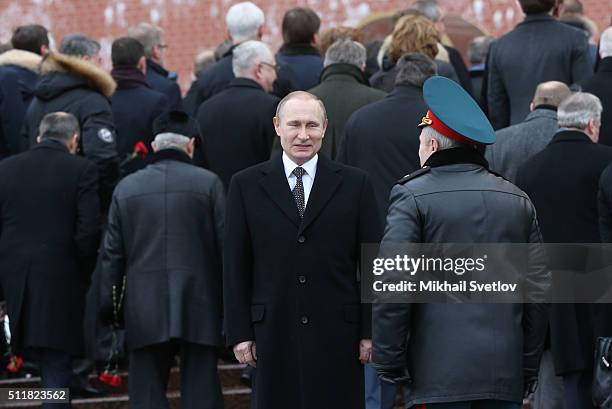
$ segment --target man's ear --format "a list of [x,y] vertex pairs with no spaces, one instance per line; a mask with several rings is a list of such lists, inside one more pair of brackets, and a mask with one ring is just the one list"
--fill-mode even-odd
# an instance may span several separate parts
[[156,142],[154,141],[152,141],[151,144],[152,147],[154,152],[157,152],[158,150],[158,146]]
[[435,152],[437,152],[439,149],[439,144],[437,140],[433,138],[431,138],[430,141],[430,151]]
[[530,111],[530,112],[534,111],[535,106],[533,102],[531,102],[529,107]]
[[261,41],[262,37],[263,37],[264,31],[263,25],[259,27],[257,34],[257,39]]
[[142,56],[139,60],[137,64],[137,68],[145,74],[146,74],[146,70],[147,66],[146,61],[146,57],[144,56]]
[[325,133],[329,122],[327,118],[324,121],[322,129],[323,129],[322,139],[323,138],[325,137]]
[[41,143],[42,138],[41,137],[40,135],[36,137],[36,141],[37,143]]
[[280,136],[280,120],[279,118],[275,116],[273,119],[273,122],[276,134],[279,136]]
[[226,33],[226,39],[232,41],[232,37],[229,30],[227,28]]
[[192,159],[195,151],[195,143],[196,139],[195,137],[191,137],[187,145],[187,153]]
[[45,45],[41,45],[39,54],[44,57],[45,55],[49,53],[49,48]]

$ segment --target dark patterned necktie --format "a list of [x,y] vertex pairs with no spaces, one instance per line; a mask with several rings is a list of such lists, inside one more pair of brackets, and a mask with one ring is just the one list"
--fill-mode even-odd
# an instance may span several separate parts
[[302,178],[305,172],[305,170],[301,167],[296,167],[292,172],[296,177],[296,183],[294,188],[292,191],[294,198],[296,202],[300,217],[303,218],[304,211],[305,207],[305,198],[303,182]]

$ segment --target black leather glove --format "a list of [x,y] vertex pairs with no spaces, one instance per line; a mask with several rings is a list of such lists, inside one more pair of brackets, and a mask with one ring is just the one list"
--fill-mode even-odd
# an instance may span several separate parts
[[533,378],[531,379],[526,379],[525,381],[524,396],[522,397],[526,398],[531,395],[535,392],[538,386],[538,382],[537,378]]
[[397,385],[409,384],[412,380],[408,372],[405,368],[394,368],[390,369],[377,369],[378,374],[381,381],[392,384]]

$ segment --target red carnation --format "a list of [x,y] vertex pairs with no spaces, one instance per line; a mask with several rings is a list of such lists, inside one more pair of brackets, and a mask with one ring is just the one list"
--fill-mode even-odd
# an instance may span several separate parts
[[146,145],[142,141],[138,141],[134,146],[133,150],[134,154],[139,155],[142,160],[149,152],[149,151]]
[[23,365],[23,359],[16,355],[14,355],[10,357],[9,362],[6,368],[7,370],[8,371],[12,373],[16,373],[20,370]]
[[99,375],[98,379],[102,382],[113,387],[118,387],[122,385],[122,377],[116,374],[112,374],[107,371],[105,371]]

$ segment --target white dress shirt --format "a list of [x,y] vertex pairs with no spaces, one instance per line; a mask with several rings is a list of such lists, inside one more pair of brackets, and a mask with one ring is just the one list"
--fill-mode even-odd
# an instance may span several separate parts
[[[318,154],[315,154],[315,156],[301,166],[305,171],[302,177],[302,181],[304,189],[304,196],[305,208],[306,208],[315,178],[318,159]],[[300,165],[295,164],[283,151],[282,158],[286,177],[292,192],[297,182],[297,177],[291,172]]]

